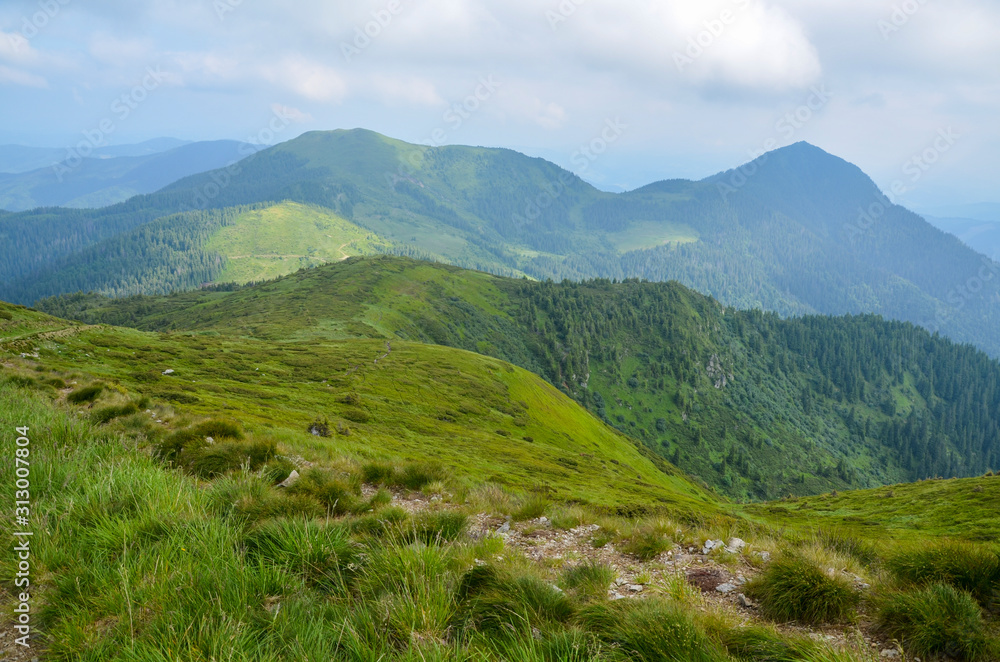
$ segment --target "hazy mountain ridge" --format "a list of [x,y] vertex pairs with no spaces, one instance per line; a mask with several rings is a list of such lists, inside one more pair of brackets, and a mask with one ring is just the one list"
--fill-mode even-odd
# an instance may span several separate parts
[[[780,149],[738,169],[697,182],[662,181],[625,194],[603,193],[555,165],[508,150],[410,145],[367,131],[313,132],[259,153],[234,167],[181,179],[158,193],[129,203],[149,216],[187,209],[214,208],[287,200],[323,207],[404,252],[494,273],[560,280],[599,277],[678,281],[740,308],[758,307],[784,314],[873,312],[922,325],[1000,355],[1000,279],[986,278],[996,267],[906,209],[890,205],[871,180],[856,167],[804,142]],[[41,255],[32,265],[38,272],[0,268],[0,279],[18,302],[62,292],[58,268]],[[90,212],[88,223],[105,226],[115,208]],[[15,214],[0,225],[30,231]],[[99,257],[87,267],[103,279]],[[95,238],[116,236],[122,230],[96,231]],[[32,283],[52,282],[55,289],[40,291]],[[57,227],[59,212],[53,212],[54,233],[73,231]],[[157,291],[181,285],[167,279]],[[68,254],[85,247],[77,241]]]

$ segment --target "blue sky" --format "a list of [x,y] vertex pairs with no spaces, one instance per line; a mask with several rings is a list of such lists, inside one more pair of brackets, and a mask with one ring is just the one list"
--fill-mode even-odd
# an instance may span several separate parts
[[111,145],[164,136],[193,140],[228,138],[280,142],[308,130],[365,127],[412,142],[510,147],[578,171],[580,150],[599,138],[609,121],[626,128],[589,163],[584,176],[603,188],[618,190],[672,177],[699,178],[738,165],[766,148],[806,140],[860,165],[886,190],[900,189],[899,201],[912,207],[1000,200],[994,176],[1000,141],[1000,2],[981,0],[703,0],[685,2],[625,0],[365,0],[359,2],[242,0],[7,0],[0,5],[0,142],[68,148],[104,127]]

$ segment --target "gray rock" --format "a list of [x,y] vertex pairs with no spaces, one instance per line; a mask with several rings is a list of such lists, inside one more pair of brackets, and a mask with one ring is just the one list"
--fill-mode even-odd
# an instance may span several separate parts
[[721,548],[725,546],[724,542],[721,540],[709,540],[705,542],[702,552],[702,555],[706,555],[710,553],[713,549]]
[[627,587],[630,592],[634,593],[638,593],[643,591],[644,590],[644,586],[636,584],[634,584]]
[[162,372],[163,375],[171,375],[175,373],[175,370],[171,369],[168,369]]
[[283,487],[287,488],[294,484],[298,481],[300,476],[297,470],[292,470],[288,477],[282,482],[278,484],[278,487]]
[[742,552],[748,544],[741,539],[733,537],[729,541],[725,551],[735,554],[743,553]]
[[747,608],[751,608],[755,605],[751,600],[741,593],[737,595],[737,603],[742,607]]
[[501,526],[497,529],[497,534],[502,535],[509,533],[510,529],[510,522],[508,521]]
[[894,649],[885,649],[880,652],[880,656],[887,659],[896,659],[900,657],[899,651]]
[[728,594],[732,592],[736,589],[736,585],[729,583],[725,583],[716,587],[716,591],[724,594]]
[[770,553],[766,551],[762,551],[754,553],[761,558],[761,560],[765,562],[765,563],[770,561],[771,557]]

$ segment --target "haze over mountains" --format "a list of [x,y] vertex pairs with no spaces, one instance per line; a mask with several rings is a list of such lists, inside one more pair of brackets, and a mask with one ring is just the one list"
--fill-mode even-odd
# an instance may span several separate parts
[[172,139],[159,139],[136,145],[96,148],[85,158],[76,153],[67,160],[67,150],[49,150],[8,146],[0,147],[0,208],[10,211],[21,211],[43,207],[98,208],[125,201],[136,195],[154,192],[183,177],[224,166],[240,160],[253,153],[257,148],[237,141],[220,141],[189,143]]
[[[195,287],[204,283],[258,280],[349,255],[383,252],[413,255],[500,274],[557,280],[596,277],[679,281],[728,305],[794,314],[874,313],[917,324],[1000,355],[1000,282],[997,265],[902,207],[892,206],[862,170],[805,142],[782,148],[731,171],[701,181],[669,180],[621,194],[604,193],[553,164],[504,149],[414,146],[366,130],[313,132],[263,151],[235,166],[184,178],[156,193],[100,210],[26,212],[5,217],[1,225],[9,247],[0,260],[0,281],[11,299],[21,302],[79,290],[121,295]],[[247,226],[269,227],[268,214],[279,214],[288,233],[312,232],[314,245],[289,246],[279,232],[253,245],[268,265],[236,269],[232,261],[246,258]],[[283,201],[312,206],[325,220],[320,233],[314,220],[298,225]]]

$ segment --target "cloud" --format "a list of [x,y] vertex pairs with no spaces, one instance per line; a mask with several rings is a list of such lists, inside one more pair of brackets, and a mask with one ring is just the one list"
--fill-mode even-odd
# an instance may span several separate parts
[[341,73],[333,68],[300,55],[291,55],[274,64],[261,66],[261,73],[268,82],[291,90],[307,100],[339,103],[348,95],[348,85]]
[[313,116],[300,110],[297,108],[275,103],[271,107],[273,113],[280,117],[286,118],[292,122],[298,124],[303,124],[311,122],[314,120]]
[[0,85],[5,84],[10,84],[28,87],[45,88],[49,86],[48,82],[45,78],[3,65],[0,65]]

